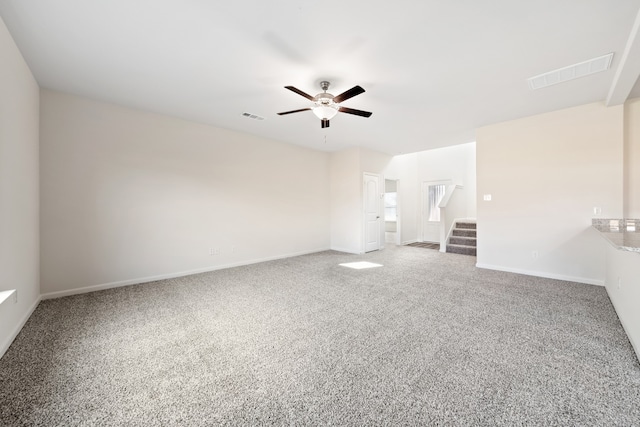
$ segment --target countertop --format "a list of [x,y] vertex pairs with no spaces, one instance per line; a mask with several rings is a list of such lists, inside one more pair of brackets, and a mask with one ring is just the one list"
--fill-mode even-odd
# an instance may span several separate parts
[[592,219],[592,226],[601,233],[605,239],[606,239],[618,249],[628,251],[640,253],[640,219]]

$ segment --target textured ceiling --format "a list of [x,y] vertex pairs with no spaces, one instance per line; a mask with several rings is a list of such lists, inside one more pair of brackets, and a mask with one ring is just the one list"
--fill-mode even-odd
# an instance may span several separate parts
[[[292,143],[328,151],[358,146],[393,154],[410,152],[473,141],[475,129],[484,125],[606,99],[640,7],[640,0],[540,0],[533,2],[507,0],[343,1],[285,1],[125,0],[0,0],[0,14],[41,86]],[[278,117],[277,112],[308,107],[308,100],[283,88],[290,84],[312,95],[320,92],[319,82],[326,79],[332,82],[329,92],[337,94],[359,83],[367,92],[344,102],[344,106],[374,112],[370,119],[338,113],[328,129],[321,129],[319,121],[310,111]],[[528,88],[526,78],[602,55],[615,52],[611,70],[533,92]],[[242,117],[243,111],[266,117],[261,122]]]

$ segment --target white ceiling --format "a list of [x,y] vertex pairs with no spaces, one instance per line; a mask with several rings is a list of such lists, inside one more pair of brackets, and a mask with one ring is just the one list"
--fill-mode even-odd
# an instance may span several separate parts
[[[421,0],[323,0],[222,1],[210,0],[0,0],[0,14],[41,86],[145,110],[157,112],[326,151],[358,146],[392,154],[404,153],[474,141],[474,129],[484,125],[606,99],[640,8],[640,0]],[[278,117],[277,112],[309,107],[309,101],[283,88],[290,84],[312,95],[320,92],[319,81],[327,79],[333,84],[329,92],[336,95],[358,84],[367,92],[344,102],[344,106],[373,112],[371,119],[338,113],[328,129],[321,129],[319,121],[310,111]],[[533,92],[528,88],[526,78],[599,56],[615,52],[611,70]],[[262,122],[243,117],[243,111],[266,117]]]

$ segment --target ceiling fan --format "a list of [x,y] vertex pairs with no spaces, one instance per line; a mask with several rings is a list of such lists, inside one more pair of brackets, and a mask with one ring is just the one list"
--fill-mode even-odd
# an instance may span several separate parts
[[289,111],[278,113],[278,115],[283,115],[310,110],[321,120],[321,128],[327,128],[330,124],[330,120],[339,112],[356,115],[364,117],[370,117],[373,113],[364,111],[340,106],[340,103],[348,99],[365,92],[362,87],[356,86],[336,96],[327,92],[331,82],[325,81],[320,82],[321,89],[325,92],[318,94],[314,97],[292,86],[286,86],[284,87],[308,99],[314,103],[312,107]]

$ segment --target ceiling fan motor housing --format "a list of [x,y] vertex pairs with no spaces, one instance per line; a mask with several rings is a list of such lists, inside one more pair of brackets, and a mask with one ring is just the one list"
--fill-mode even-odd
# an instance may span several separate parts
[[361,86],[356,86],[336,96],[326,92],[331,84],[327,81],[320,81],[320,87],[324,92],[318,94],[314,97],[292,86],[285,86],[285,88],[306,98],[314,103],[313,107],[306,108],[278,113],[280,115],[288,114],[311,110],[321,121],[321,127],[325,128],[329,127],[329,120],[335,116],[339,112],[356,115],[364,117],[370,117],[372,113],[370,112],[349,108],[341,107],[340,103],[366,91]]
[[316,94],[315,101],[313,101],[319,105],[329,105],[333,104],[335,105],[334,99],[334,95],[325,92],[317,95]]

